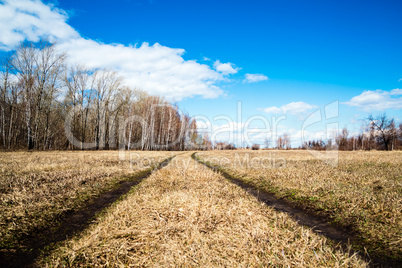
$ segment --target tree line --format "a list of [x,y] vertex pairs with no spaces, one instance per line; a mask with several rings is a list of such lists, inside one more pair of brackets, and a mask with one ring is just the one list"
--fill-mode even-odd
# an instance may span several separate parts
[[349,150],[384,150],[389,151],[402,149],[402,123],[397,126],[394,119],[390,118],[385,113],[376,116],[370,115],[366,118],[366,122],[362,125],[362,130],[359,134],[350,136],[350,132],[345,126],[340,133],[335,133],[335,137],[334,140],[322,141],[324,140],[311,140],[304,143],[302,148],[306,149],[323,150],[330,149]]
[[0,66],[0,148],[11,150],[19,149],[40,150],[84,149],[110,149],[119,148],[145,150],[176,150],[195,149],[206,141],[197,133],[196,121],[186,114],[181,113],[179,108],[161,97],[151,96],[143,91],[130,88],[124,85],[124,80],[114,70],[94,69],[70,63],[66,54],[57,50],[56,45],[44,40],[38,42],[24,42],[16,49],[3,57]]
[[[389,117],[384,113],[376,116],[370,115],[366,118],[362,126],[360,133],[351,135],[349,130],[345,127],[339,132],[331,133],[333,138],[326,140],[321,139],[313,140],[309,140],[303,143],[298,149],[329,150],[341,150],[345,151],[360,150],[384,150],[389,151],[402,149],[402,122],[397,126],[394,119]],[[291,144],[291,135],[285,132],[273,139],[272,135],[265,137],[263,143],[265,149],[270,149],[272,144],[272,149],[285,150],[292,149]],[[211,145],[210,149],[227,150],[237,149],[235,145],[227,142],[216,142]],[[259,150],[261,145],[256,143],[250,146],[239,147],[245,149]]]

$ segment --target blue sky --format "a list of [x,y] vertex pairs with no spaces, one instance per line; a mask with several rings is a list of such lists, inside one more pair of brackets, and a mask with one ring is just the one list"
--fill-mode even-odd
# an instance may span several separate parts
[[[117,69],[128,78],[129,86],[141,88],[153,94],[162,95],[174,102],[191,115],[202,115],[208,117],[214,129],[226,122],[213,120],[215,115],[226,115],[236,120],[238,102],[242,102],[242,122],[238,122],[241,133],[241,124],[254,115],[266,116],[270,121],[272,117],[286,114],[287,119],[281,122],[280,132],[287,131],[291,133],[293,146],[299,146],[301,126],[309,114],[334,101],[339,101],[339,128],[347,125],[352,130],[359,131],[360,123],[354,123],[371,113],[375,114],[386,112],[399,122],[402,118],[402,74],[402,36],[401,1],[225,1],[171,1],[149,0],[93,1],[39,1],[18,0],[3,2],[3,11],[0,6],[0,30],[4,33],[0,40],[0,49],[10,51],[19,39],[34,39],[44,35],[49,36],[60,43],[60,47],[70,53],[72,60],[81,61],[91,66]],[[310,128],[309,137],[321,137],[325,125],[321,124]],[[17,19],[19,13],[34,14],[37,20]],[[252,142],[261,143],[263,135],[256,135]],[[16,28],[19,36],[15,35]]]

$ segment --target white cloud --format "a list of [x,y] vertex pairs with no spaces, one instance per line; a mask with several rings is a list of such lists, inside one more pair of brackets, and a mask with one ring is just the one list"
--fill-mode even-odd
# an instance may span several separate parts
[[215,83],[225,80],[225,75],[236,73],[238,69],[231,63],[225,63],[215,62],[214,66],[215,70],[205,64],[201,64],[193,60],[183,60],[185,50],[166,47],[159,44],[150,45],[146,43],[137,46],[127,46],[120,44],[104,44],[93,40],[85,39],[76,31],[66,23],[68,16],[63,10],[58,9],[51,5],[46,5],[38,0],[5,0],[0,5],[0,50],[13,50],[22,40],[37,41],[42,37],[47,37],[51,41],[56,41],[60,50],[66,51],[72,62],[83,64],[91,67],[113,69],[126,78],[126,82],[130,87],[142,89],[152,94],[162,95],[173,101],[178,101],[184,98],[198,96],[206,98],[215,98],[225,93]]
[[229,62],[227,63],[222,63],[218,60],[214,62],[214,66],[215,70],[225,75],[233,74],[237,73],[239,69],[234,67],[234,64]]
[[51,5],[45,5],[39,1],[21,0],[4,0],[2,5],[0,5],[0,49],[8,51],[12,49],[26,39],[32,41],[38,41],[40,37],[49,37],[51,41],[57,40],[62,41],[74,38],[79,38],[79,34],[70,26],[65,22],[68,18],[66,13],[62,10],[55,8]]
[[398,82],[401,82],[402,80],[402,78],[400,78],[399,77]]
[[395,89],[391,90],[390,95],[402,95],[402,89],[396,88],[398,89]]
[[150,93],[165,96],[170,100],[177,101],[187,97],[192,97],[199,95],[205,98],[214,98],[223,94],[223,90],[214,85],[214,83],[223,79],[222,75],[211,69],[208,65],[200,64],[195,61],[185,60],[181,57],[186,52],[182,49],[174,49],[157,44],[151,45],[144,43],[140,46],[127,46],[119,45],[101,44],[95,41],[81,38],[74,39],[59,45],[60,49],[67,51],[70,57],[73,62],[79,62],[91,67],[104,68],[111,68],[116,70],[126,78],[125,80],[128,85],[145,90]]
[[264,108],[263,110],[265,113],[272,114],[278,114],[283,113],[283,110],[282,109],[275,106],[271,106],[273,107]]
[[290,133],[293,142],[299,144],[297,145],[302,145],[304,141],[305,142],[311,140],[325,140],[331,135],[332,131],[331,129],[327,130],[318,130],[314,131],[302,130],[297,130],[299,131],[294,130]]
[[263,81],[265,81],[269,79],[268,77],[262,74],[251,74],[247,73],[246,75],[245,73],[245,77],[244,82],[249,83],[253,83]]
[[304,102],[291,102],[291,103],[284,105],[280,107],[275,107],[277,106],[270,107],[263,109],[264,112],[274,114],[289,114],[293,115],[298,116],[302,115],[311,110],[315,108],[316,108],[316,106],[308,104]]
[[245,123],[238,122],[232,121],[227,123],[226,123],[222,125],[213,125],[213,128],[212,128],[214,131],[222,129],[228,129],[233,132],[239,132],[243,131],[243,129],[245,125]]
[[368,90],[359,95],[354,97],[347,102],[343,103],[358,108],[365,111],[382,111],[388,109],[402,109],[402,97],[400,97],[402,94],[402,89],[394,89],[390,91],[377,90],[373,91]]

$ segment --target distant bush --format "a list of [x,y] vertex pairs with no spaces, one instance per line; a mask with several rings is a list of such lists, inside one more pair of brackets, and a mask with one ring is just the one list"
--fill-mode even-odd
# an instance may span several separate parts
[[214,147],[214,149],[221,150],[235,150],[236,148],[234,144],[230,144],[226,142],[217,142]]
[[260,149],[260,145],[258,144],[253,144],[251,148],[253,149],[251,150],[259,150]]
[[235,150],[236,148],[233,144],[229,144],[227,145],[226,145],[225,149],[228,150]]

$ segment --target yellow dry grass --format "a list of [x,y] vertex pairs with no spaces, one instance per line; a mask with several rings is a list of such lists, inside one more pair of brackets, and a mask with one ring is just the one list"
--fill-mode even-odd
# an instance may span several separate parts
[[219,165],[231,174],[263,190],[274,193],[278,197],[282,197],[304,208],[313,210],[322,215],[330,217],[333,222],[340,225],[352,227],[360,233],[360,238],[368,247],[371,254],[393,258],[400,258],[402,245],[402,151],[388,152],[375,151],[367,152],[339,152],[339,166],[331,167],[313,157],[308,151],[258,151],[240,150],[238,151],[218,151],[202,152],[197,154],[201,159]]
[[18,240],[36,228],[42,228],[51,224],[64,212],[80,206],[87,200],[104,190],[110,188],[123,176],[147,168],[150,160],[161,161],[172,154],[168,152],[132,152],[131,163],[130,162],[130,154],[126,154],[126,161],[120,161],[118,151],[76,151],[70,152],[60,151],[52,152],[10,152],[0,153],[0,247],[5,248],[11,248],[17,246]]
[[190,158],[190,152],[177,157],[166,167],[154,173],[130,192],[125,198],[108,209],[104,215],[80,237],[66,242],[49,257],[40,262],[40,266],[57,267],[63,266],[86,267],[94,267],[105,266],[109,267],[140,266],[222,267],[272,266],[281,267],[367,267],[366,263],[357,256],[332,248],[326,239],[299,225],[287,215],[276,211],[259,202],[245,191],[227,181],[221,176]]

